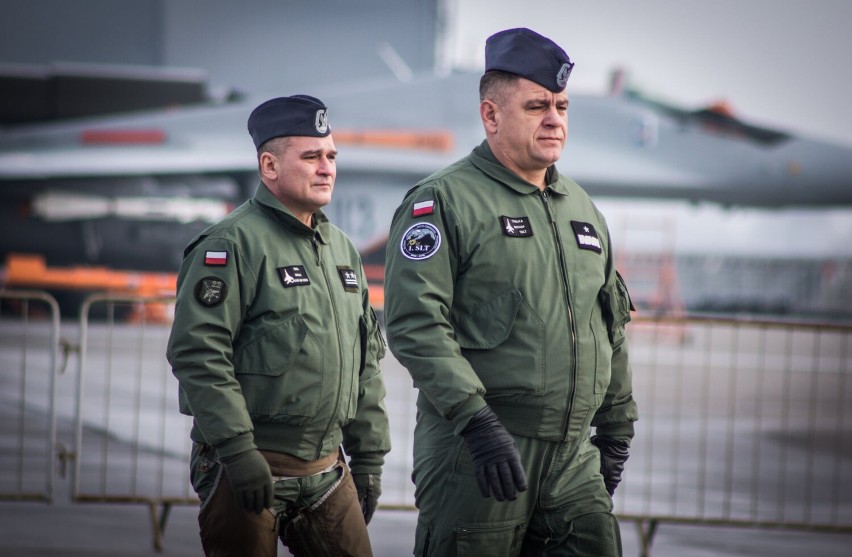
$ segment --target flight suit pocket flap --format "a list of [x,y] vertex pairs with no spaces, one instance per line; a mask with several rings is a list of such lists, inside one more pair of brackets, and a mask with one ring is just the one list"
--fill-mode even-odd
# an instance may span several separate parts
[[599,299],[607,326],[610,342],[615,343],[623,334],[623,328],[631,319],[630,311],[635,309],[630,299],[626,284],[620,273],[616,272],[616,280],[611,284],[606,285],[599,291]]
[[472,349],[491,349],[503,343],[510,335],[519,308],[523,298],[517,289],[507,291],[481,306],[471,313],[456,319],[456,339],[461,347]]
[[292,363],[299,353],[308,333],[308,327],[300,315],[296,315],[276,325],[268,327],[258,334],[247,343],[235,349],[234,356],[235,373],[241,374],[281,375]]

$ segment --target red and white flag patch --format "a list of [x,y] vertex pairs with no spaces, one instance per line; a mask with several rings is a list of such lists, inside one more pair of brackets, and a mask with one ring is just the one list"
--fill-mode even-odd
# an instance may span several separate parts
[[210,266],[225,266],[227,263],[227,255],[228,255],[226,251],[209,251],[209,250],[205,252],[205,259],[204,264]]
[[412,216],[415,217],[433,214],[434,210],[434,200],[428,200],[413,204]]

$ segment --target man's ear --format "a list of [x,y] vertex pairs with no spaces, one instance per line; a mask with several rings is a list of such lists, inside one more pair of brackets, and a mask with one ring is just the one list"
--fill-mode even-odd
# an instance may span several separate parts
[[279,162],[276,156],[266,150],[259,156],[259,167],[261,176],[270,180],[276,180],[278,176]]
[[498,109],[497,105],[493,101],[486,99],[480,103],[480,115],[484,126],[487,133],[492,134],[496,133],[497,129]]

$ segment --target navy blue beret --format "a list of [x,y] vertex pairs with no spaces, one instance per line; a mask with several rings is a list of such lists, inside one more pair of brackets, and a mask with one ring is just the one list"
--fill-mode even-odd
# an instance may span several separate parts
[[498,70],[514,74],[539,84],[553,92],[560,92],[564,90],[569,76],[574,65],[564,50],[551,40],[526,28],[514,28],[495,33],[486,40],[485,51],[485,71]]
[[287,136],[303,136],[324,137],[330,134],[331,130],[328,123],[327,108],[319,99],[306,95],[294,95],[289,97],[273,98],[257,106],[251,113],[248,119],[247,126],[256,148],[272,138]]

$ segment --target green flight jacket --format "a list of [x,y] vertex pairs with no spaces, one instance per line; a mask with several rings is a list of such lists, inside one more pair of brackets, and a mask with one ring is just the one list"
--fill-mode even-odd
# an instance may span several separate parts
[[407,195],[393,217],[388,243],[385,282],[385,315],[389,348],[412,376],[419,392],[418,409],[451,419],[459,434],[473,414],[488,404],[512,434],[550,441],[570,441],[589,434],[589,425],[597,426],[597,433],[630,440],[637,415],[623,326],[630,320],[630,300],[625,286],[615,269],[609,234],[604,218],[578,184],[548,168],[546,190],[542,191],[500,165],[485,141],[467,157],[418,183]]
[[214,446],[220,459],[253,448],[286,453],[311,462],[344,445],[353,473],[379,473],[390,444],[388,417],[384,402],[386,392],[378,364],[386,349],[374,312],[369,305],[367,283],[358,252],[347,237],[318,210],[314,215],[314,229],[303,225],[261,183],[255,195],[220,222],[208,228],[189,244],[179,273],[175,317],[166,354],[180,385],[180,411],[193,417],[192,440]]

